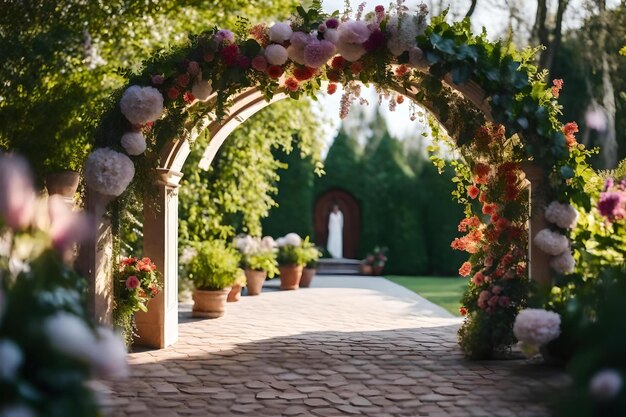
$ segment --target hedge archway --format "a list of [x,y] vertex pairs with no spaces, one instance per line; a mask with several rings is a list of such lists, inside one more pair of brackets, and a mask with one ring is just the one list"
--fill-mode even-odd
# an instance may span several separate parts
[[[555,246],[569,245],[567,227],[547,225],[542,212],[547,203],[589,205],[582,190],[581,172],[586,169],[586,150],[574,140],[574,126],[560,123],[558,99],[560,84],[546,85],[547,74],[533,66],[534,49],[517,52],[509,46],[471,33],[469,20],[448,24],[444,14],[427,23],[427,9],[422,5],[416,13],[379,7],[364,17],[360,8],[355,17],[324,14],[319,8],[299,8],[291,21],[250,27],[244,20],[235,31],[213,29],[191,38],[187,46],[155,57],[112,100],[111,107],[103,119],[96,138],[96,148],[85,165],[89,209],[101,215],[106,205],[119,208],[128,193],[139,193],[145,200],[144,255],[152,258],[165,277],[164,292],[150,302],[150,311],[136,316],[144,343],[162,348],[176,340],[177,306],[177,261],[176,257],[177,189],[181,168],[197,135],[206,130],[212,136],[202,164],[208,165],[228,134],[253,113],[282,98],[314,97],[322,88],[332,94],[339,82],[347,90],[342,100],[344,110],[358,95],[362,84],[374,84],[382,95],[401,103],[405,97],[422,105],[438,120],[468,164],[456,164],[457,197],[466,207],[467,218],[460,223],[458,230],[468,234],[454,241],[452,246],[472,254],[459,273],[471,277],[463,308],[467,318],[460,334],[461,345],[469,357],[485,357],[508,347],[514,340],[511,329],[516,312],[526,304],[529,277],[547,283],[553,273],[568,273],[571,252],[553,250]],[[103,320],[111,313],[112,297],[107,268],[111,260],[111,238],[106,223],[99,216],[100,246],[83,249],[83,270],[90,273],[96,313]],[[533,184],[530,236],[545,235],[529,242],[526,224],[529,217],[528,182]]]

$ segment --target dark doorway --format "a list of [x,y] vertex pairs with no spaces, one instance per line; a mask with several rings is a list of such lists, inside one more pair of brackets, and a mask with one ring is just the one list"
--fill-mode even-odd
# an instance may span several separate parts
[[325,249],[328,237],[328,221],[333,205],[336,203],[343,214],[344,223],[343,228],[343,258],[356,259],[358,246],[360,235],[360,206],[356,199],[349,193],[341,189],[332,189],[322,194],[317,197],[314,208],[313,219],[315,238],[315,243]]

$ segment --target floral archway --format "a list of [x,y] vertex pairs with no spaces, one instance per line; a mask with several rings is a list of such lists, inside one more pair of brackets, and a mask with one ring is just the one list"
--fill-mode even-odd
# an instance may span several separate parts
[[[332,95],[343,84],[342,112],[359,97],[361,84],[375,84],[381,95],[399,104],[407,97],[429,110],[443,127],[468,164],[455,163],[457,189],[456,196],[466,207],[467,217],[460,222],[459,231],[467,234],[453,242],[453,247],[471,253],[458,272],[470,282],[461,311],[467,318],[459,334],[462,347],[469,357],[485,357],[507,348],[515,340],[511,329],[517,312],[526,305],[530,280],[549,282],[551,273],[566,274],[574,268],[567,231],[577,220],[572,204],[586,206],[581,174],[586,167],[584,148],[575,142],[575,124],[563,125],[558,121],[560,84],[546,85],[547,74],[533,66],[534,49],[518,52],[503,43],[488,41],[485,34],[473,35],[468,20],[449,25],[442,14],[428,23],[425,5],[412,14],[400,6],[387,10],[382,5],[363,17],[363,5],[354,15],[326,15],[317,7],[306,10],[300,6],[290,22],[250,26],[244,21],[233,31],[214,28],[191,38],[187,47],[156,56],[114,97],[98,131],[95,150],[85,164],[89,208],[101,216],[107,203],[116,211],[130,192],[138,193],[146,200],[145,254],[154,259],[165,280],[164,291],[137,320],[147,343],[161,348],[176,340],[177,224],[177,189],[181,168],[197,135],[207,129],[213,138],[204,156],[207,165],[230,131],[259,109],[281,98],[313,97],[322,89]],[[83,269],[91,278],[97,316],[105,318],[110,312],[112,298],[107,270],[111,256],[110,231],[101,219],[99,245],[83,249]],[[533,186],[532,203],[527,191],[529,180]],[[531,221],[529,245],[528,228],[529,211]]]

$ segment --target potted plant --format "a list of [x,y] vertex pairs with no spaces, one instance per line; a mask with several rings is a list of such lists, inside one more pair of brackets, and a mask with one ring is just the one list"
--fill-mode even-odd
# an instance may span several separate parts
[[156,296],[162,289],[160,273],[159,275],[154,264],[149,258],[140,259],[132,257],[129,257],[122,260],[119,264],[115,272],[115,291],[114,325],[121,331],[127,346],[131,344],[133,339],[134,331],[133,315],[139,311],[148,312],[148,301]]
[[302,242],[302,249],[305,260],[305,266],[303,270],[302,275],[299,286],[307,288],[310,287],[312,281],[315,276],[319,261],[319,259],[322,255],[321,251],[314,245],[310,242],[308,237]]
[[246,277],[244,271],[241,269],[239,269],[235,280],[227,297],[227,302],[236,302],[240,300],[242,286],[246,286]]
[[374,248],[372,256],[374,257],[373,264],[373,275],[381,275],[387,260],[387,256],[386,255],[387,251],[387,247],[380,247],[378,246]]
[[247,282],[248,295],[260,295],[266,277],[273,278],[278,272],[276,257],[276,245],[274,239],[268,236],[262,239],[246,235],[238,237],[235,241],[235,245],[241,254],[241,265],[244,269]]
[[239,256],[235,249],[220,240],[213,240],[200,243],[195,246],[196,252],[188,267],[189,275],[193,282],[195,289],[193,295],[194,303],[192,313],[192,317],[215,318],[223,316],[228,294],[236,280],[239,267]]
[[290,233],[285,236],[277,240],[278,252],[277,259],[279,266],[281,283],[280,290],[294,290],[299,288],[299,284],[302,274],[303,268],[306,262],[305,254],[302,248],[302,240],[298,234],[294,233]]
[[372,275],[373,273],[373,268],[375,257],[371,254],[367,254],[366,258],[362,260],[360,265],[359,266],[360,274],[363,275]]

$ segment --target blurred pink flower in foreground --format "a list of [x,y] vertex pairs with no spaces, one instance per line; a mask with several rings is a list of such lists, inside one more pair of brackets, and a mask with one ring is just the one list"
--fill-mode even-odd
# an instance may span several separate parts
[[79,243],[92,238],[89,219],[84,213],[72,211],[62,197],[57,195],[51,195],[48,200],[48,211],[50,219],[50,226],[49,233],[54,248],[63,255],[72,249],[74,243]]
[[19,156],[10,154],[0,154],[0,218],[11,228],[15,230],[23,230],[31,224],[36,206],[36,197],[33,186],[32,176],[26,160]]

